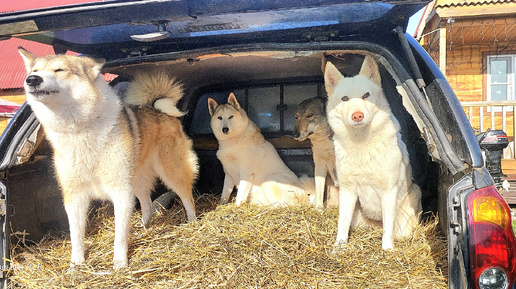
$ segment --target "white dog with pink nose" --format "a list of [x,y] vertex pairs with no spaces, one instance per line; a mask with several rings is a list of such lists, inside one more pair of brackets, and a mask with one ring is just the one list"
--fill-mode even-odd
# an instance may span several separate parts
[[338,231],[335,250],[344,250],[348,237],[350,228],[363,224],[381,223],[383,227],[382,248],[388,250],[394,248],[394,236],[407,236],[418,223],[421,210],[421,192],[418,186],[412,182],[412,173],[407,149],[401,138],[399,123],[393,115],[383,92],[377,62],[369,53],[365,58],[359,74],[353,77],[345,78],[333,64],[328,62],[325,69],[325,85],[328,96],[327,110],[329,123],[334,132],[337,176],[340,184]]

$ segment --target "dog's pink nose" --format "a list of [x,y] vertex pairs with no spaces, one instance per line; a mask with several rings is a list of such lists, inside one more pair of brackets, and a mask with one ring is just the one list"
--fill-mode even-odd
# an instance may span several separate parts
[[362,112],[358,111],[357,111],[352,114],[352,120],[356,122],[360,122],[364,118],[364,114]]

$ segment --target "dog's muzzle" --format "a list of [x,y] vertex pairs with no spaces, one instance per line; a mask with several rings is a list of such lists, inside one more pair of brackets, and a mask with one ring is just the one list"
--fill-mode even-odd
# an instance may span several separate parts
[[301,137],[301,133],[296,131],[297,132],[293,132],[292,137],[297,140],[299,141],[303,141],[310,137],[314,132],[307,132],[309,133],[305,135],[307,136]]
[[25,81],[28,86],[35,87],[39,86],[42,82],[43,84],[43,78],[39,76],[35,75],[29,75],[26,79]]
[[224,128],[223,126],[222,131],[224,134],[228,134],[229,130],[229,128],[225,127]]

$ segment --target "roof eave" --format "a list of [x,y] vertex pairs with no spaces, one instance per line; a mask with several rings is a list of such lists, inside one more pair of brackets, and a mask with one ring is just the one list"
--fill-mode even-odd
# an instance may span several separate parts
[[435,9],[437,14],[442,18],[466,18],[475,17],[498,16],[502,16],[516,13],[516,2],[509,3],[493,3],[478,5],[463,6],[437,7]]

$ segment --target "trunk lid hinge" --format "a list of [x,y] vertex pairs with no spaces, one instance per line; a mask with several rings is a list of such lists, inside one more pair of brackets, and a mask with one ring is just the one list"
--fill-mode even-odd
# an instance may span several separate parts
[[421,90],[424,95],[428,103],[429,101],[428,96],[426,92],[426,84],[423,79],[422,75],[413,53],[411,49],[408,41],[405,35],[404,29],[402,27],[398,26],[396,29],[397,34],[408,61],[409,63],[411,72],[419,89]]

